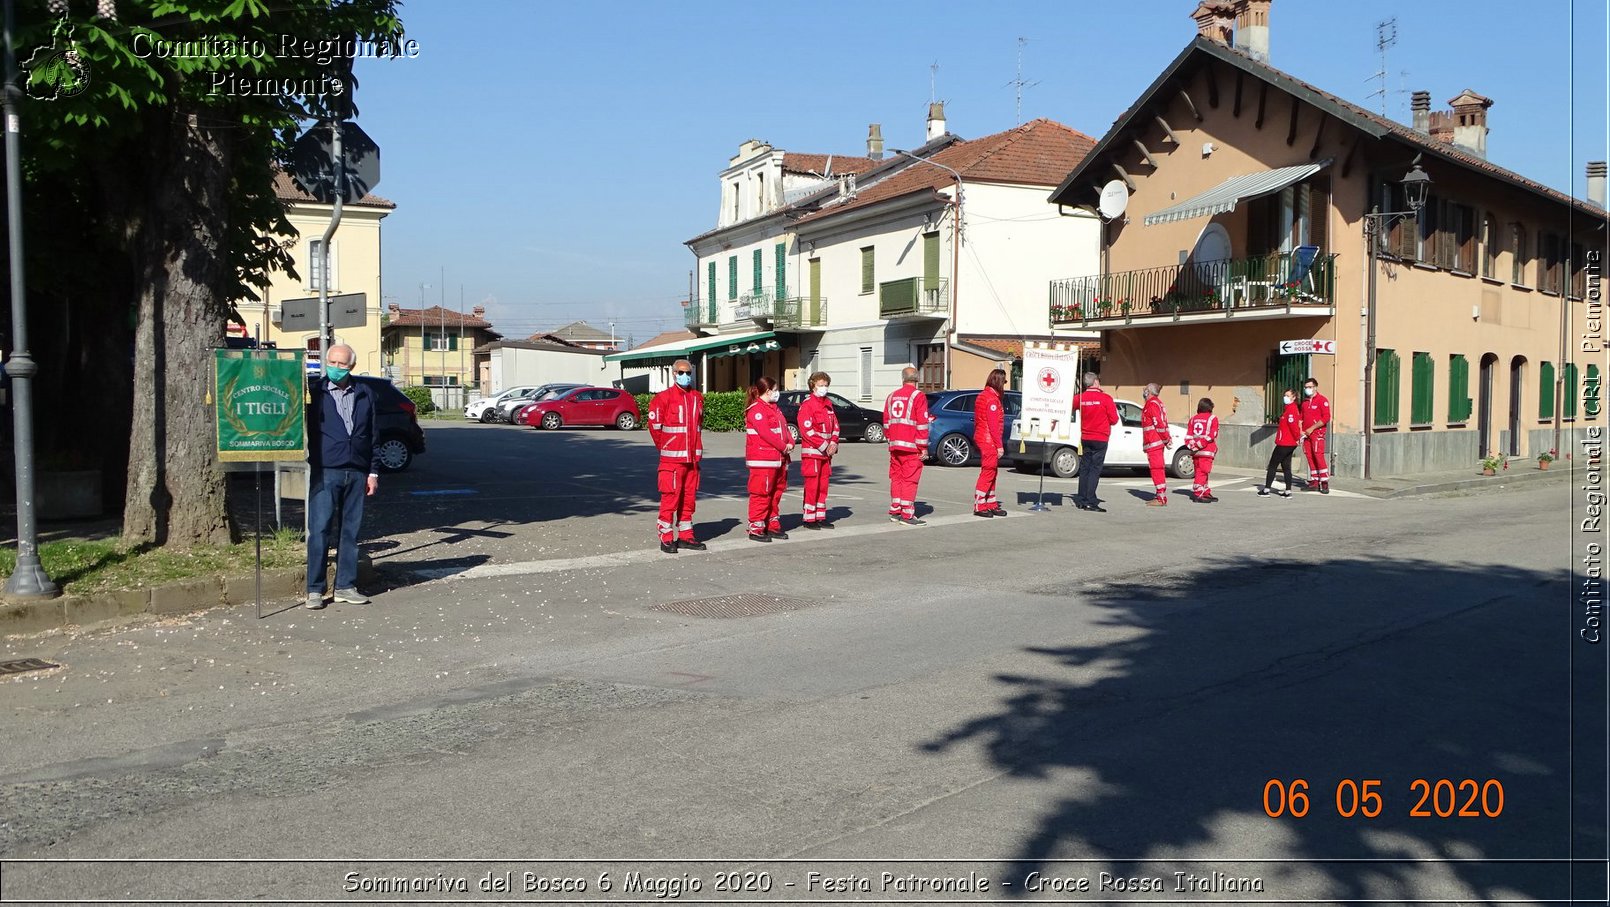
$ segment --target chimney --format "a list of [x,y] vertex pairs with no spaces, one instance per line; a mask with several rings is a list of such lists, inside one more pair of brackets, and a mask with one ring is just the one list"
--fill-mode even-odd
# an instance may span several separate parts
[[1191,15],[1196,23],[1199,37],[1228,46],[1231,41],[1232,30],[1234,23],[1234,8],[1226,3],[1215,3],[1203,1]]
[[943,102],[932,102],[929,106],[927,119],[926,140],[931,141],[946,134],[947,129]]
[[1256,61],[1267,63],[1269,56],[1269,16],[1272,0],[1237,0],[1235,7],[1235,21],[1234,46]]
[[1605,209],[1607,201],[1606,195],[1607,185],[1607,165],[1605,161],[1587,162],[1586,169],[1586,197],[1589,202]]
[[388,315],[392,320],[400,317],[401,312],[400,305],[396,303],[390,303],[388,306]]
[[1412,128],[1421,133],[1429,134],[1431,126],[1430,119],[1430,91],[1413,91],[1411,98]]
[[476,305],[471,309],[472,316],[477,319],[484,319],[485,311],[484,306]]
[[880,124],[869,124],[867,143],[867,156],[873,160],[882,160],[884,152],[884,146]]
[[1486,159],[1487,111],[1494,103],[1491,99],[1482,96],[1468,88],[1449,102],[1452,108],[1452,143],[1482,158]]

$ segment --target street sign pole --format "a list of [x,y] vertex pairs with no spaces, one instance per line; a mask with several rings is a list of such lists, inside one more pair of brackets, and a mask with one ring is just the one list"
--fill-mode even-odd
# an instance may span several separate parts
[[320,251],[321,259],[321,277],[319,289],[319,309],[320,319],[319,336],[320,368],[326,367],[330,337],[328,299],[331,280],[330,266],[330,243],[341,221],[344,196],[344,163],[342,157],[342,132],[340,120],[330,119],[331,141],[330,164],[336,188],[331,219],[322,239]]

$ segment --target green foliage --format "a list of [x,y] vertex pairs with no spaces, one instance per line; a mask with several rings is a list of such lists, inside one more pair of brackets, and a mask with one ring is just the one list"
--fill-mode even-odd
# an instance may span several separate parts
[[645,393],[633,395],[639,411],[640,417],[639,428],[646,427],[648,414],[650,410],[650,405],[654,395]]
[[744,417],[748,405],[747,392],[743,391],[705,393],[705,402],[703,428],[710,431],[735,431],[744,428]]
[[403,389],[404,395],[416,406],[416,415],[423,416],[433,413],[436,409],[429,388],[422,386],[411,386]]

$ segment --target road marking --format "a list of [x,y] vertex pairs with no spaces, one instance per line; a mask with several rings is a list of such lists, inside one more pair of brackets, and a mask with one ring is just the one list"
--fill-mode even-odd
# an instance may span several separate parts
[[414,490],[409,492],[410,495],[417,496],[473,495],[480,493],[477,489],[467,488],[453,488],[449,489],[436,489]]

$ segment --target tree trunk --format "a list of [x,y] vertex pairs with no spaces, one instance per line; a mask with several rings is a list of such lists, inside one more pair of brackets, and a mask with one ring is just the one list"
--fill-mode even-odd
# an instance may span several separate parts
[[212,350],[221,343],[228,309],[222,290],[230,273],[224,242],[230,226],[218,219],[232,209],[227,199],[232,150],[227,131],[208,130],[181,109],[175,111],[151,183],[152,200],[141,246],[139,302],[135,332],[134,403],[123,530],[126,538],[175,548],[233,541],[226,504],[226,477],[216,459],[212,409],[204,401],[212,380]]

